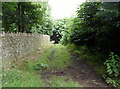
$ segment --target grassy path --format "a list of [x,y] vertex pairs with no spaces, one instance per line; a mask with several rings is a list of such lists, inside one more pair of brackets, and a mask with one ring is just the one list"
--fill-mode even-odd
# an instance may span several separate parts
[[[41,48],[41,49],[37,51],[38,52],[33,54],[35,55],[29,55],[29,58],[28,56],[21,60],[23,61],[21,63],[18,67],[18,64],[8,71],[3,77],[3,86],[6,87],[107,87],[107,85],[103,80],[103,79],[96,74],[91,68],[82,61],[79,58],[76,54],[68,52],[68,51],[65,46],[59,45],[49,45],[49,46]],[[107,88],[105,89],[109,89],[111,88]]]

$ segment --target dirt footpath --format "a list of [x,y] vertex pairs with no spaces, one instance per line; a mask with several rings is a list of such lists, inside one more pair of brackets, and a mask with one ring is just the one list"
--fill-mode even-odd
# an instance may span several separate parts
[[98,88],[99,89],[114,89],[107,85],[107,84],[104,79],[96,74],[97,73],[93,71],[91,67],[89,67],[86,63],[79,59],[79,58],[75,53],[71,53],[71,57],[73,61],[72,64],[65,69],[64,70],[60,69],[56,69],[56,70],[49,71],[42,73],[42,77],[45,79],[49,80],[49,79],[52,75],[61,76],[71,76],[73,79],[74,80],[76,81],[84,87],[96,87],[96,89]]

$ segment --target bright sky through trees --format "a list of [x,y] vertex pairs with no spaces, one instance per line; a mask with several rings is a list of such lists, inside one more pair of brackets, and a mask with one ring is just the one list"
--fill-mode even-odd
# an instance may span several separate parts
[[75,14],[76,9],[77,11],[77,6],[81,4],[81,3],[85,1],[86,0],[49,0],[49,3],[52,9],[52,13],[51,14],[54,19],[61,19],[59,18],[69,17]]

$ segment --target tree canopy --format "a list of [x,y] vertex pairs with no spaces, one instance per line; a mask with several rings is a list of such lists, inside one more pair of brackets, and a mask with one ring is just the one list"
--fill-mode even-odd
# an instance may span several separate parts
[[119,11],[120,7],[120,3],[114,2],[116,3],[112,3],[102,2],[104,3],[98,2],[87,2],[80,5],[80,7],[77,11],[77,16],[78,17],[74,18],[71,30],[70,32],[71,32],[70,38],[69,42],[74,43],[77,45],[81,46],[85,45],[89,48],[94,51],[100,51],[105,52],[107,53],[112,51],[120,54],[118,49],[120,49],[120,41],[119,37],[120,31],[119,32],[120,26],[120,21],[119,19],[120,15]]
[[[46,25],[50,23],[50,13],[47,12],[51,9],[48,6],[48,2],[38,2],[40,3],[32,2],[3,2],[2,5],[3,16],[2,17],[2,23],[3,31],[8,32],[26,32],[28,33],[33,32],[37,32],[42,33],[43,31],[44,30],[49,29],[51,29],[49,25]],[[32,28],[40,28],[36,30],[37,29],[32,30],[34,29]],[[41,27],[43,30],[41,32],[40,29]],[[47,33],[45,34],[50,34],[48,33]]]

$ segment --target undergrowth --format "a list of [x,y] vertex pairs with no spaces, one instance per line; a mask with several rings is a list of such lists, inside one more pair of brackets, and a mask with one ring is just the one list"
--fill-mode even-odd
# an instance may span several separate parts
[[120,57],[117,55],[113,53],[115,52],[111,52],[108,59],[107,59],[105,63],[104,63],[107,68],[107,72],[106,75],[104,75],[105,78],[107,83],[110,84],[115,87],[119,87],[116,89],[120,89]]
[[93,67],[94,71],[95,71],[106,80],[107,83],[115,87],[117,88],[115,89],[120,89],[120,75],[119,77],[120,73],[120,56],[119,58],[117,54],[116,56],[113,52],[111,54],[110,52],[109,59],[107,59],[107,57],[102,53],[98,52],[94,53],[96,52],[90,52],[87,48],[86,46],[81,46],[79,47],[74,44],[68,44],[67,47],[69,50],[75,52],[79,56],[81,60],[85,61],[86,63],[92,67]]
[[77,55],[78,53],[78,57],[79,56],[81,60],[85,61],[88,65],[93,66],[94,70],[100,75],[102,75],[106,72],[106,68],[103,63],[105,62],[101,59],[105,59],[105,56],[101,53],[98,52],[94,53],[92,51],[92,53],[88,50],[86,46],[81,46],[79,47],[74,44],[68,44],[67,47],[70,51],[75,52]]

